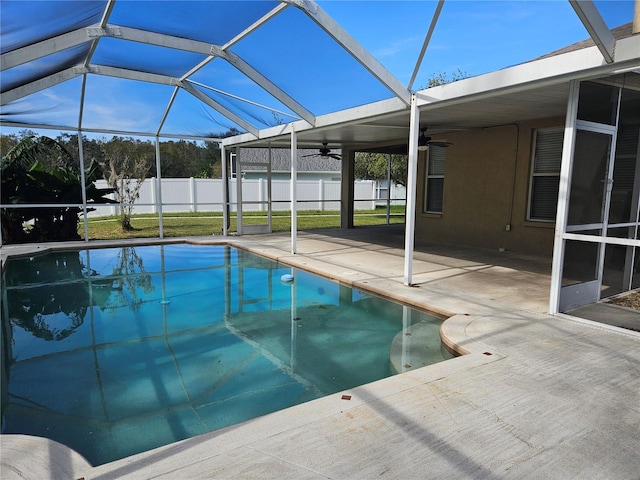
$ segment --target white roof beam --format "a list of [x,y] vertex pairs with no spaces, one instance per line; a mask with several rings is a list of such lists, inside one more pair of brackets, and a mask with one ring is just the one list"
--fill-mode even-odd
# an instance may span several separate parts
[[255,127],[208,96],[197,89],[187,81],[179,82],[179,86],[189,93],[197,98],[232,121],[246,130],[257,138],[259,135],[259,130]]
[[179,86],[255,136],[258,137],[259,133],[258,129],[240,117],[198,90],[192,85],[187,82],[168,76],[113,67],[98,65],[91,65],[87,67],[81,66],[73,67],[61,72],[4,93],[1,97],[1,106],[28,95],[66,81],[79,75],[94,74],[164,85]]
[[300,117],[312,125],[315,123],[315,116],[272,82],[237,55],[218,46],[202,42],[125,27],[110,27],[107,32],[111,31],[111,35],[117,34],[117,38],[158,46],[182,50],[214,57],[219,57],[225,60],[264,89],[271,95],[289,108]]
[[[104,29],[107,25],[109,19],[115,5],[116,0],[108,0],[107,4],[104,11],[100,22],[99,27]],[[90,49],[85,59],[84,63],[85,67],[89,65],[92,59],[99,42],[99,38],[94,38],[91,45]]]
[[212,44],[205,42],[183,38],[129,27],[114,25],[108,25],[104,29],[97,26],[87,28],[92,36],[107,36],[130,41],[191,52],[206,55],[212,55]]
[[53,86],[78,76],[86,74],[93,74],[120,78],[159,84],[177,86],[179,81],[173,77],[113,67],[98,65],[91,65],[87,67],[80,65],[46,77],[9,91],[2,94],[2,105]]
[[108,0],[108,2],[103,13],[103,15],[100,22],[100,26],[104,28],[108,23],[108,21],[115,6],[116,0]]
[[285,4],[280,4],[275,7],[269,12],[255,22],[244,30],[234,37],[224,45],[222,47],[223,51],[239,41],[247,36],[261,26],[270,20],[289,6]]
[[609,29],[592,0],[569,0],[571,5],[600,51],[607,63],[613,63],[614,57],[615,39]]
[[[108,25],[104,28],[97,24],[90,27],[84,28],[29,46],[1,55],[1,66],[3,70],[76,46],[93,39],[95,45],[100,37],[109,37],[157,46],[181,50],[209,56],[209,60],[219,56],[225,60],[260,86],[271,95],[311,125],[315,125],[315,116],[289,95],[237,55],[218,46],[203,42],[121,26]],[[279,11],[283,8],[275,9]]]
[[220,57],[223,58],[241,72],[259,85],[271,95],[289,108],[301,118],[308,122],[311,125],[315,125],[316,117],[309,111],[274,84],[262,74],[247,63],[240,57],[229,51],[220,51]]
[[119,78],[158,84],[174,86],[178,85],[178,80],[173,77],[169,76],[150,73],[114,67],[99,65],[90,65],[87,67],[75,67],[75,71],[82,73],[88,73]]
[[75,77],[80,74],[72,67],[40,79],[34,81],[5,92],[0,95],[0,105],[4,106],[9,103],[29,95],[56,85],[62,83]]
[[[87,128],[82,128],[82,133],[110,134],[117,135],[132,136],[155,137],[159,136],[163,138],[171,138],[187,140],[208,141],[222,144],[222,139],[215,137],[206,137],[193,135],[175,134],[159,134],[152,132],[126,130]],[[11,122],[0,119],[0,126],[19,128],[26,128],[48,130],[78,132],[77,126],[46,124]]]
[[411,78],[407,87],[408,90],[411,90],[414,82],[422,63],[424,55],[425,54],[436,26],[438,20],[445,0],[439,0],[428,30],[420,52],[413,72]]
[[312,0],[280,0],[283,2],[288,3],[297,7],[302,11],[349,53],[365,68],[375,77],[408,106],[411,104],[411,92],[406,88],[374,57],[352,37],[336,22]]
[[83,28],[62,35],[4,53],[0,57],[0,71],[20,65],[79,45],[92,39],[88,36],[87,29]]
[[159,123],[158,128],[156,132],[156,135],[160,135],[160,134],[173,105],[179,91],[179,86],[176,86],[169,101],[164,113]]

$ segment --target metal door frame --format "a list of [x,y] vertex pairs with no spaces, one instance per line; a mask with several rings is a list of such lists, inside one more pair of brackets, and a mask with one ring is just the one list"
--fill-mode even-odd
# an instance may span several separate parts
[[[576,134],[573,147],[571,175],[567,181],[570,188],[573,171],[576,166],[574,162],[575,146],[578,132],[582,131],[598,133],[609,137],[609,151],[605,176],[602,180],[604,184],[602,194],[601,221],[593,224],[565,225],[564,239],[592,242],[598,242],[598,251],[595,268],[596,278],[593,280],[560,287],[559,310],[564,311],[583,305],[597,302],[600,298],[604,268],[605,250],[608,243],[607,236],[610,204],[613,181],[613,171],[615,159],[615,147],[618,127],[577,120],[575,126]],[[589,235],[571,232],[578,232],[587,230],[600,230],[600,235]],[[568,188],[567,193],[567,200],[570,200],[570,192]]]

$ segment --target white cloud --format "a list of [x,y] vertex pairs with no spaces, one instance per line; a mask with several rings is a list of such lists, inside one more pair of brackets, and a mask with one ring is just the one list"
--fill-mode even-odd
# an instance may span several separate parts
[[418,37],[414,36],[396,40],[384,47],[376,50],[373,53],[374,56],[378,58],[393,56],[415,49],[423,40]]

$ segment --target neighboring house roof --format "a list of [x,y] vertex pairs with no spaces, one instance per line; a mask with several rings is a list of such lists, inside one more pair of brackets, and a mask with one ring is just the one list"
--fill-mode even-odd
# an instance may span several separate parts
[[[536,60],[553,57],[562,54],[595,46],[595,42],[590,38],[585,40],[572,44],[544,55],[535,59]],[[617,41],[621,39],[630,37],[634,35],[632,31],[633,23],[631,22],[619,26],[611,30],[611,33]]]
[[[298,149],[298,161],[297,168],[298,172],[341,172],[341,161],[330,157],[323,157],[319,155],[317,149]],[[272,172],[289,172],[291,169],[290,154],[290,149],[276,148],[271,148],[271,158]],[[240,154],[243,162],[253,163],[256,162],[265,162],[269,157],[268,148],[242,148]],[[335,149],[331,152],[340,155],[340,149]],[[250,167],[245,166],[244,170],[251,171]]]

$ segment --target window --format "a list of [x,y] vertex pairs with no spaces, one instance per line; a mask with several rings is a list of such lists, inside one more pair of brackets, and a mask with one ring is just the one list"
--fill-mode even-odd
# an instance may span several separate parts
[[555,221],[557,205],[564,129],[545,129],[536,131],[530,185],[528,220],[543,221]]
[[425,183],[426,187],[425,196],[425,204],[424,209],[425,213],[443,213],[444,169],[446,148],[432,145],[428,148],[428,154]]

